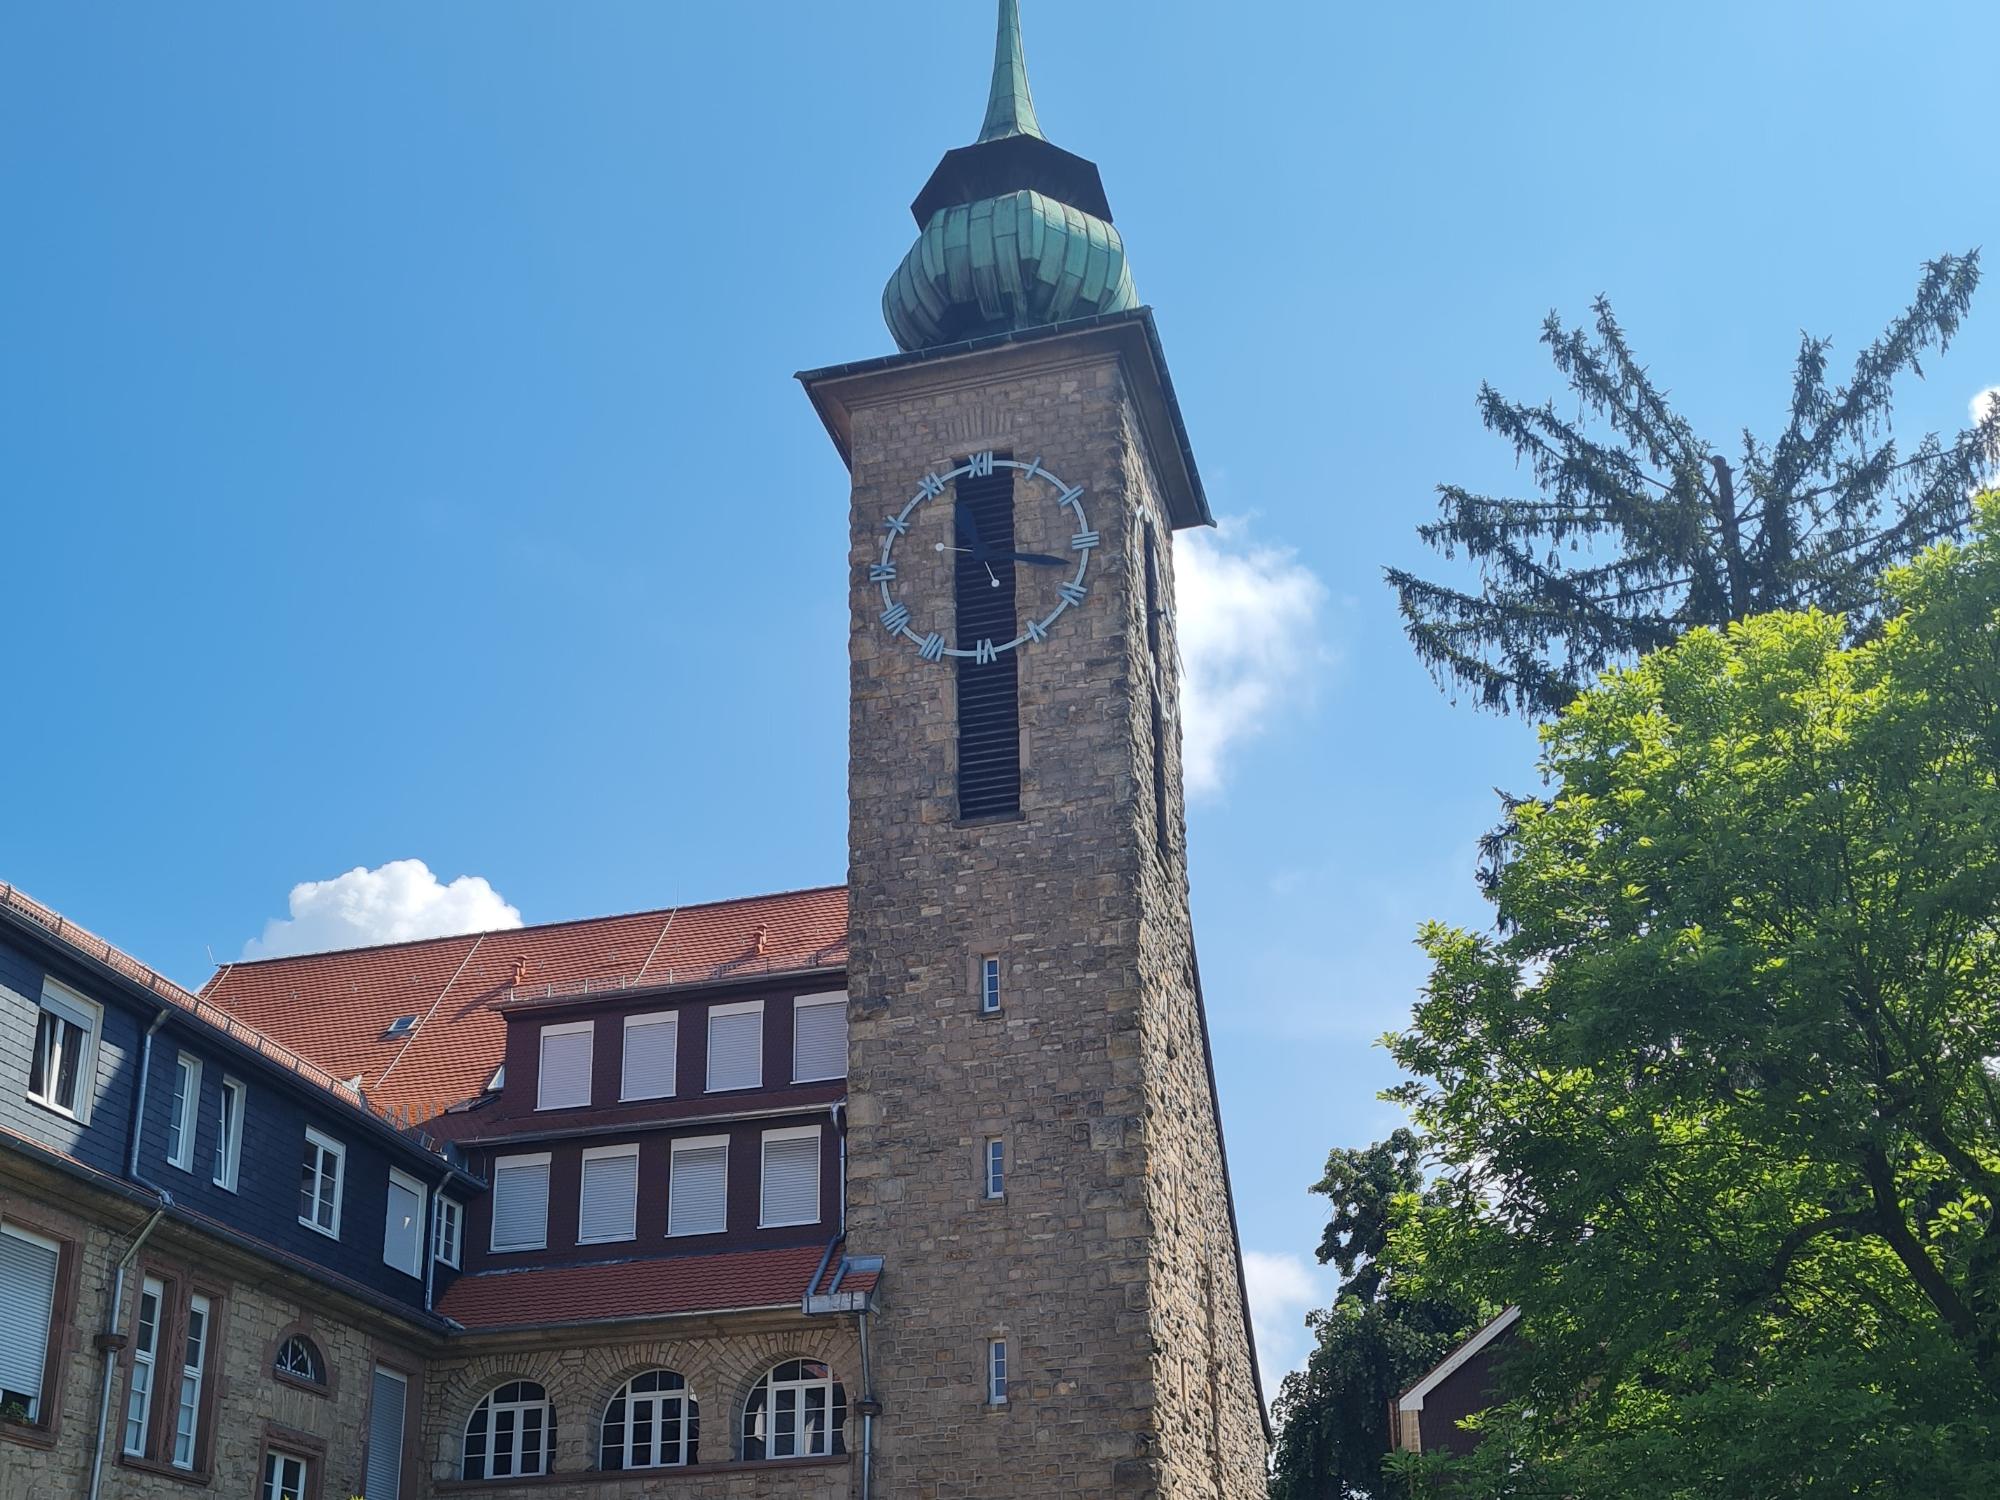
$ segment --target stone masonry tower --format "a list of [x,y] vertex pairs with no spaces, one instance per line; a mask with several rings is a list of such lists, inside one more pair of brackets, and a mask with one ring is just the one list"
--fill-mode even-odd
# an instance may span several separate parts
[[1266,1440],[1188,907],[1173,608],[1173,532],[1211,521],[1150,312],[1139,304],[1096,168],[1042,137],[1028,88],[1014,0],[1002,0],[992,96],[978,143],[947,155],[913,206],[922,233],[883,297],[900,354],[801,376],[851,472],[850,1009],[847,1253],[885,1257],[878,1312],[871,1317],[870,1485],[897,1500],[937,1497],[1262,1497]]

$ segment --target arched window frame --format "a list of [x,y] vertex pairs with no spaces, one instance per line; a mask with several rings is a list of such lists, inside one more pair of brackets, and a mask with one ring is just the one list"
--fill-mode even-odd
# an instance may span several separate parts
[[[599,1426],[598,1469],[608,1472],[683,1467],[698,1462],[700,1414],[698,1400],[683,1376],[671,1369],[658,1367],[637,1373],[618,1388],[607,1403]],[[643,1425],[636,1418],[642,1408],[647,1415]]]
[[745,1399],[741,1429],[743,1459],[753,1461],[838,1455],[845,1453],[846,1398],[844,1388],[827,1363],[797,1357],[777,1364],[762,1376]]
[[327,1366],[323,1353],[314,1340],[303,1331],[293,1330],[280,1338],[273,1353],[271,1364],[272,1373],[287,1382],[315,1389],[323,1389],[328,1385]]
[[[495,1480],[548,1474],[555,1446],[556,1430],[555,1411],[544,1386],[531,1380],[512,1380],[491,1389],[473,1406],[461,1435],[460,1478],[470,1480]],[[500,1443],[508,1444],[503,1454]],[[539,1434],[537,1443],[530,1434]]]

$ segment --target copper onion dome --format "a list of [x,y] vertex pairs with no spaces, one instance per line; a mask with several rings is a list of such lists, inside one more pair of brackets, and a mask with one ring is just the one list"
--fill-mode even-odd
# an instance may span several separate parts
[[1029,88],[1016,0],[1000,0],[994,72],[984,125],[976,143],[947,153],[911,207],[922,233],[884,289],[884,318],[899,347],[905,351],[936,347],[965,339],[1135,308],[1139,303],[1096,165],[1050,143],[1041,133]]

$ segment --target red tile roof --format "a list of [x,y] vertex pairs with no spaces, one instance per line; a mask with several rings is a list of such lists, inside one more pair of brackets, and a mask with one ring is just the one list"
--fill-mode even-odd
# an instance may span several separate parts
[[[497,1006],[502,1001],[661,984],[703,982],[844,965],[847,957],[846,887],[832,886],[641,913],[227,965],[204,986],[201,997],[267,1032],[341,1078],[359,1076],[371,1102],[421,1121],[482,1092],[503,1057],[505,1025]],[[390,1023],[409,1014],[422,1018],[415,1033],[387,1040]]]
[[[469,1328],[493,1329],[799,1305],[826,1249],[808,1245],[790,1248],[695,1255],[639,1261],[490,1272],[462,1276],[449,1286],[437,1310]],[[875,1285],[875,1272],[849,1271],[840,1284],[842,1291],[867,1291]]]

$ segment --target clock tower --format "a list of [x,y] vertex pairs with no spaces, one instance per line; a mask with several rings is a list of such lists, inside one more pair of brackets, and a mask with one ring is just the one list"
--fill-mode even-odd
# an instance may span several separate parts
[[850,471],[850,1050],[845,1254],[884,1257],[860,1432],[851,1437],[873,1494],[888,1496],[1262,1497],[1266,1438],[1189,912],[1181,776],[1173,534],[1211,521],[1150,309],[1140,305],[1096,167],[1043,137],[1027,82],[1015,0],[1002,0],[992,88],[978,142],[947,154],[913,205],[920,234],[884,292],[884,315],[901,353],[800,376]]

